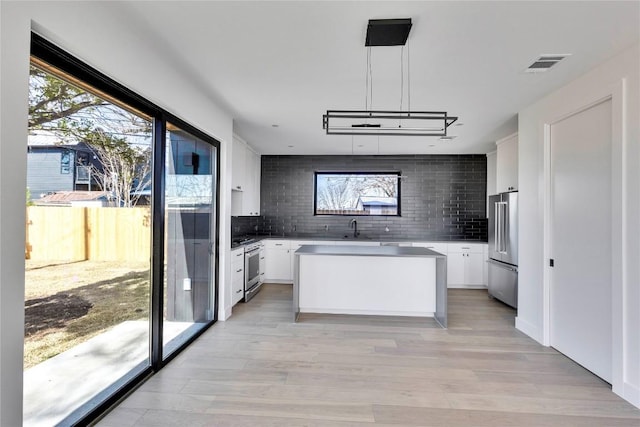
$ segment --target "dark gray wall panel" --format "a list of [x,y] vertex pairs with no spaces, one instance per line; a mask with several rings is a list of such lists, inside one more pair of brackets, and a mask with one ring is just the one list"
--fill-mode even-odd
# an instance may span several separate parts
[[232,222],[232,235],[260,233],[276,235],[305,237],[314,234],[331,237],[350,235],[349,222],[352,216],[315,216],[313,212],[313,185],[314,171],[401,171],[403,177],[401,183],[401,216],[375,217],[356,217],[361,235],[375,239],[464,240],[487,241],[486,200],[486,155],[404,155],[399,156],[262,156],[261,201],[261,217],[235,218]]

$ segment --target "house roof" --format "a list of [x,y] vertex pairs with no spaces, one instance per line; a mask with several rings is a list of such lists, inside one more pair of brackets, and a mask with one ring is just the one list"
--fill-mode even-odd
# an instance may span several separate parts
[[82,201],[86,201],[107,200],[109,197],[109,192],[105,191],[60,191],[46,195],[36,201],[38,204],[45,203],[58,204]]
[[363,206],[397,206],[397,199],[392,197],[365,196],[361,196],[359,199]]

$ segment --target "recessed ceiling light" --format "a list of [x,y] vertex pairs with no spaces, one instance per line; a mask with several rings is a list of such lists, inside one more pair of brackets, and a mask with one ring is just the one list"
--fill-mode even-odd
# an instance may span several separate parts
[[357,147],[362,147],[365,145],[361,144],[358,144]]
[[455,123],[454,126],[462,126],[465,124],[463,123]]
[[294,145],[288,145],[288,148],[294,148]]
[[428,146],[430,147],[434,147],[436,146],[432,144],[430,145]]
[[443,136],[438,139],[441,141],[451,141],[456,137],[454,136]]
[[272,124],[271,126],[274,128],[278,128],[280,126],[277,124]]

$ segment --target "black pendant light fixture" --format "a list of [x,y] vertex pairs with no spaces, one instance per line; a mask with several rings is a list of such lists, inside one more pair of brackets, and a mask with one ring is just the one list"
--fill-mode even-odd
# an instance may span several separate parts
[[328,110],[323,117],[323,127],[328,135],[366,135],[389,136],[426,136],[447,137],[447,128],[456,121],[457,117],[449,116],[447,112],[425,111],[410,111],[410,74],[407,70],[408,92],[408,107],[406,111],[402,110],[402,100],[403,86],[401,81],[401,93],[400,110],[372,110],[370,100],[373,96],[370,83],[371,69],[371,47],[380,46],[405,46],[412,26],[411,18],[404,19],[385,19],[369,20],[365,42],[367,49],[367,93],[365,101],[365,110]]

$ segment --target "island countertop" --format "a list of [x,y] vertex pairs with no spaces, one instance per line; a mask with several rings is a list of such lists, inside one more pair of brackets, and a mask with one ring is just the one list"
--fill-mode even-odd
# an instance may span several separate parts
[[335,245],[304,245],[295,252],[295,255],[324,255],[347,256],[379,256],[402,257],[446,257],[443,254],[423,247],[391,246],[369,246],[347,245],[333,246]]
[[423,247],[389,246],[324,245],[302,245],[294,254],[293,319],[297,321],[301,312],[347,314],[418,316],[432,317],[443,327],[447,327],[447,316],[446,255]]

